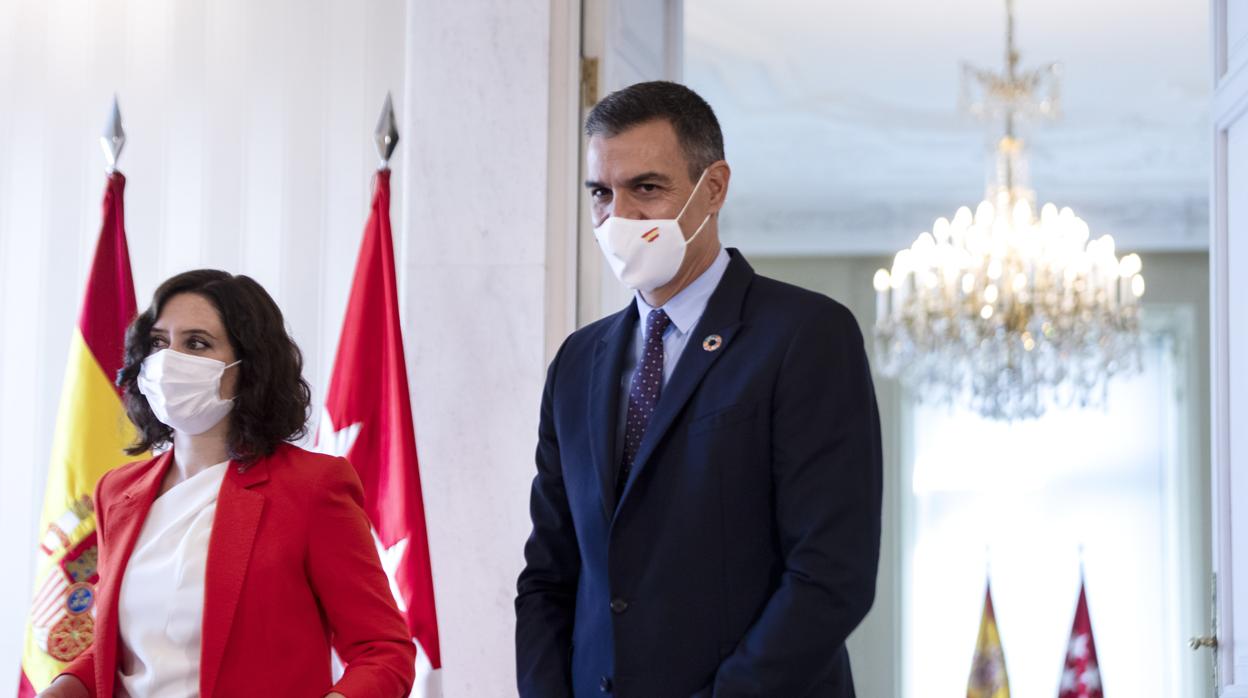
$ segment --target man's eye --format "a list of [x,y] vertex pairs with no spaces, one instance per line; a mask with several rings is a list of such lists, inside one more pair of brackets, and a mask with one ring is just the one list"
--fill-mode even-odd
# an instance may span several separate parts
[[609,195],[610,191],[603,188],[597,188],[592,190],[591,191],[591,197],[595,199],[599,199]]
[[641,191],[647,193],[652,193],[658,189],[657,185],[650,183],[644,183],[637,186]]

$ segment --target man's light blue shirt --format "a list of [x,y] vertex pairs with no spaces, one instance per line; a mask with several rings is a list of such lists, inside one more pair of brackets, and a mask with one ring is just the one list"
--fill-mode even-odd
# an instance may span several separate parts
[[[711,296],[719,284],[729,264],[730,256],[723,246],[710,266],[688,286],[671,298],[661,307],[672,321],[663,334],[664,355],[663,372],[663,386],[666,387],[677,364],[705,310]],[[639,291],[634,295],[639,316],[630,350],[626,353],[621,379],[615,454],[617,464],[622,457],[623,449],[623,435],[626,424],[628,397],[632,376],[643,355],[648,314],[654,309],[647,303]]]

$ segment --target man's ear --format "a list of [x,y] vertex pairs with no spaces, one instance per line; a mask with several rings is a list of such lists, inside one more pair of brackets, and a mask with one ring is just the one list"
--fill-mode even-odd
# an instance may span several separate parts
[[707,212],[711,214],[718,213],[722,207],[727,195],[731,173],[730,167],[724,159],[711,164],[707,169],[706,180],[703,185],[707,198]]

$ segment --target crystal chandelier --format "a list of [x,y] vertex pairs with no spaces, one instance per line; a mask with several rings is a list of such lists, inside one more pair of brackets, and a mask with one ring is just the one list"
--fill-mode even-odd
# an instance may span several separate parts
[[[1104,406],[1109,380],[1116,374],[1139,370],[1138,304],[1145,286],[1138,254],[1117,258],[1114,240],[1108,235],[1091,240],[1089,226],[1069,209],[1047,203],[1036,213],[1034,193],[1027,188],[1023,143],[1015,129],[1026,116],[1052,117],[1057,114],[1057,64],[1020,73],[1015,45],[1012,0],[1007,0],[1007,61],[1003,75],[964,66],[963,96],[971,113],[993,120],[1004,119],[1004,135],[997,139],[987,196],[974,211],[960,207],[952,219],[938,218],[930,232],[921,233],[910,248],[897,252],[891,270],[880,269],[873,280],[878,299],[875,332],[878,365],[884,374],[898,378],[924,400],[965,404],[990,419],[1015,420],[1041,416],[1048,405]],[[972,103],[966,97],[978,87],[983,98]]]

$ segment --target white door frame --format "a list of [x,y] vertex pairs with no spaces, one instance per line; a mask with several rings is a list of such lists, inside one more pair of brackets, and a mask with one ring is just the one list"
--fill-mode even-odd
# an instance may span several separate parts
[[[1237,536],[1248,538],[1248,521],[1243,521],[1244,511],[1236,512],[1234,494],[1248,495],[1248,444],[1246,417],[1248,410],[1248,380],[1241,376],[1248,370],[1248,357],[1232,355],[1232,350],[1243,350],[1248,334],[1248,298],[1232,294],[1232,285],[1241,291],[1248,271],[1248,255],[1237,250],[1248,243],[1248,229],[1243,221],[1248,214],[1248,202],[1237,203],[1232,220],[1231,203],[1243,200],[1248,169],[1235,171],[1236,181],[1231,181],[1233,162],[1248,162],[1247,139],[1232,152],[1232,129],[1248,130],[1248,25],[1248,8],[1242,0],[1212,0],[1211,21],[1213,40],[1214,94],[1211,112],[1214,150],[1211,201],[1210,287],[1211,295],[1211,446],[1213,515],[1212,536],[1216,594],[1215,613],[1217,688],[1221,698],[1248,698],[1248,642],[1237,641],[1237,604],[1248,608],[1248,577],[1247,556],[1237,559],[1246,546]],[[1239,506],[1248,511],[1248,497],[1240,496]],[[1239,5],[1228,14],[1228,1]],[[1234,236],[1235,252],[1228,246]],[[1232,233],[1230,226],[1233,221],[1238,228]],[[1241,609],[1238,618],[1248,618]]]
[[[662,79],[680,81],[683,70],[683,0],[582,0],[582,55],[588,59],[597,59],[596,94],[587,96],[580,114],[581,124],[592,103],[611,92],[640,81]],[[585,244],[592,239],[593,229],[588,206],[581,206],[577,290],[577,325],[582,326],[624,307],[632,296],[610,273],[596,244]],[[582,182],[584,178],[584,156],[580,160]],[[586,147],[583,135],[580,140],[582,155]],[[583,193],[577,192],[581,202],[585,201]],[[654,33],[659,33],[659,41],[654,41]]]
[[566,337],[577,327],[578,275],[580,247],[581,155],[581,59],[582,27],[581,0],[552,0],[550,29],[548,149],[546,270],[545,279],[545,362],[549,363]]

